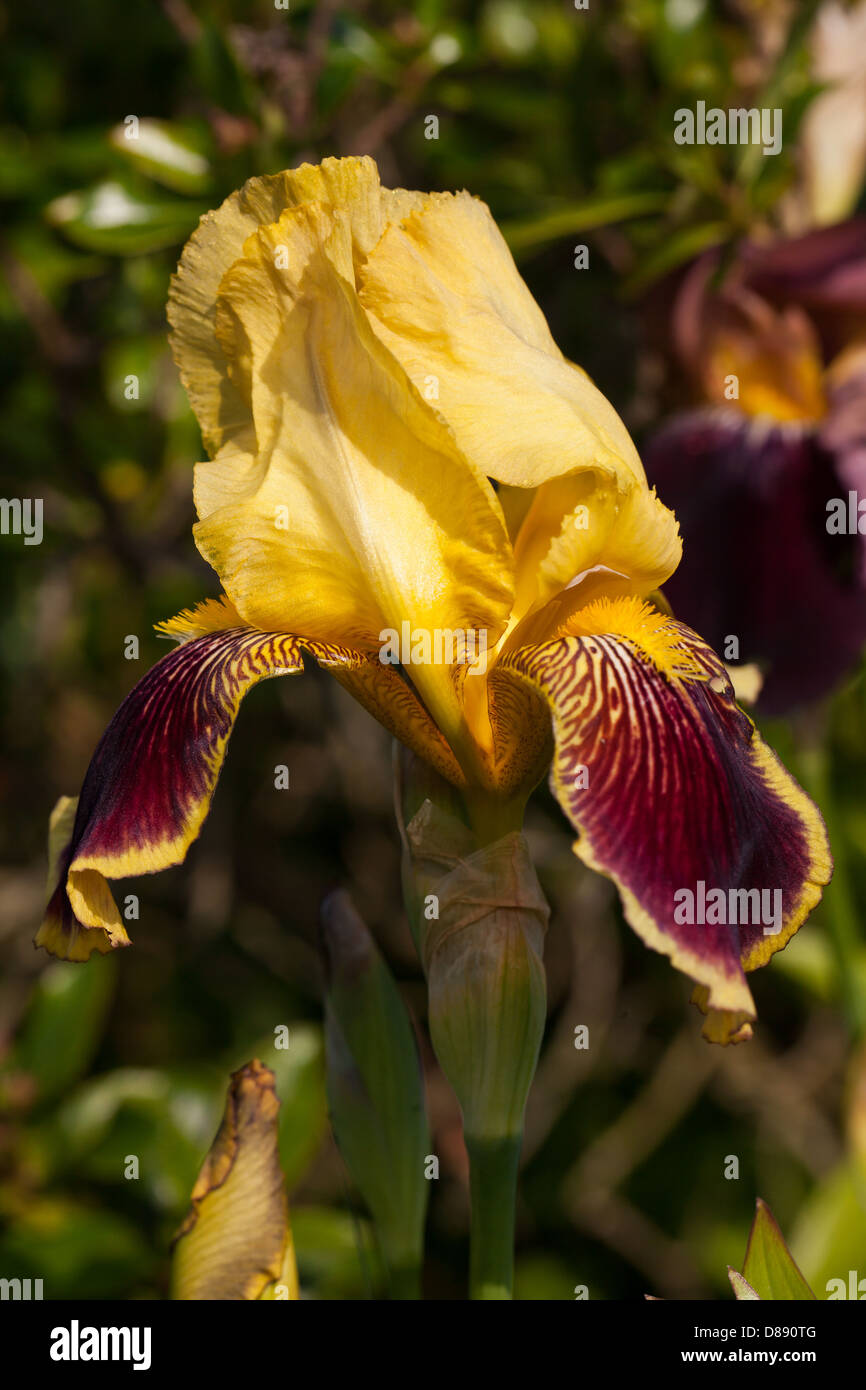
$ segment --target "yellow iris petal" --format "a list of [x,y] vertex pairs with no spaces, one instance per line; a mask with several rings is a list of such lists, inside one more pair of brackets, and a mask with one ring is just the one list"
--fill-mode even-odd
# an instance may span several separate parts
[[347,209],[359,254],[366,254],[379,238],[386,217],[408,210],[419,196],[381,190],[375,161],[366,158],[327,159],[319,166],[304,165],[269,177],[251,179],[214,211],[206,215],[187,244],[170,291],[168,311],[172,349],[193,408],[197,415],[208,452],[214,454],[249,425],[248,406],[227,376],[225,360],[215,333],[217,295],[223,274],[242,254],[245,241],[259,227],[274,224],[286,208],[317,200]]
[[[589,573],[610,575],[614,592],[644,595],[662,584],[678,563],[680,546],[675,520],[647,487],[640,460],[620,418],[582,370],[565,361],[485,205],[467,194],[425,194],[382,188],[372,159],[331,160],[250,182],[204,221],[186,248],[170,294],[174,349],[211,457],[196,468],[197,545],[216,570],[243,623],[375,653],[389,632],[481,634],[491,656],[502,633],[560,624],[574,608],[575,580]],[[407,673],[455,750],[469,741],[492,755],[494,737],[481,680],[471,691],[460,668],[422,658]],[[488,476],[503,484],[502,506],[489,487]]]
[[[252,181],[203,222],[185,250],[171,293],[172,344],[212,458],[196,468],[197,542],[245,622],[371,652],[382,647],[383,631],[482,632],[490,652],[503,632],[542,610],[586,571],[603,569],[616,575],[617,592],[648,593],[670,576],[681,554],[675,520],[648,489],[638,455],[619,417],[582,370],[565,361],[485,205],[467,194],[425,194],[381,188],[373,160],[352,157]],[[421,662],[409,674],[448,738],[460,738],[462,674]],[[474,692],[483,744],[491,738],[480,693]],[[503,483],[503,505],[491,494],[487,476]]]
[[[408,621],[413,631],[485,631],[491,647],[505,626],[511,603],[511,549],[491,484],[458,455],[444,428],[426,408],[402,370],[373,334],[353,290],[352,229],[348,218],[317,205],[287,210],[277,223],[256,232],[221,282],[216,326],[234,384],[249,400],[258,451],[239,484],[219,454],[215,464],[203,464],[210,510],[195,529],[196,544],[218,573],[239,614],[254,626],[375,651],[383,645],[382,632]],[[413,679],[447,733],[458,708],[452,673],[421,664],[412,670]]]
[[629,591],[645,596],[667,580],[679,564],[682,548],[676,518],[645,485],[633,483],[624,489],[616,479],[605,479],[599,484],[591,473],[580,473],[547,482],[537,489],[515,539],[515,617],[521,618],[569,586],[581,575],[598,566],[626,579]]
[[518,487],[532,487],[554,477],[589,468],[620,480],[623,487],[645,477],[636,449],[615,410],[582,370],[568,362],[556,346],[543,315],[517,271],[506,244],[484,203],[464,194],[429,194],[422,207],[388,226],[361,271],[361,297],[378,334],[454,432],[459,447],[493,478]]

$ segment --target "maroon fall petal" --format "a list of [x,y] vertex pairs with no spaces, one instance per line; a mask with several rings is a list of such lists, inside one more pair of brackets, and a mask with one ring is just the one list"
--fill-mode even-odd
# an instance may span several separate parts
[[128,695],[109,725],[90,763],[78,802],[66,801],[67,843],[57,845],[57,880],[35,943],[64,958],[79,959],[128,941],[106,879],[152,872],[182,862],[207,813],[223,761],[228,740],[243,696],[262,678],[302,670],[301,644],[293,637],[238,628],[211,632],[182,643],[156,663]]
[[[618,634],[566,637],[505,657],[504,667],[542,691],[551,707],[556,748],[551,787],[580,836],[574,850],[590,867],[611,877],[619,888],[627,920],[651,947],[666,954],[701,986],[704,1007],[716,1015],[707,1035],[724,1042],[746,1037],[754,1010],[743,972],[763,964],[784,945],[814,905],[832,872],[826,835],[819,813],[760,737],[751,721],[736,705],[722,664],[695,632],[671,622],[672,640],[701,674],[674,676],[655,659],[652,646]],[[724,895],[721,911],[711,893]]]

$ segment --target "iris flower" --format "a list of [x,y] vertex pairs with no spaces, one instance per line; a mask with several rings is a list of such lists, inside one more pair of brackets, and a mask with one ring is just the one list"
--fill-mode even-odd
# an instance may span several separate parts
[[[787,942],[815,904],[831,871],[821,816],[736,705],[723,665],[699,636],[671,618],[651,598],[678,565],[681,547],[675,518],[647,485],[640,459],[619,417],[587,376],[559,352],[485,205],[471,196],[384,189],[372,160],[352,157],[252,180],[203,220],[184,251],[169,297],[173,350],[210,457],[195,468],[196,545],[220,578],[223,593],[159,625],[178,645],[149,671],[121,705],[93,757],[78,801],[61,800],[52,819],[52,894],[36,942],[75,961],[128,943],[108,881],[180,864],[206,816],[240,701],[260,679],[300,672],[307,656],[327,670],[397,737],[462,792],[469,820],[488,844],[520,825],[527,796],[550,765],[553,791],[577,831],[576,855],[618,884],[626,918],[647,944],[694,978],[707,1036],[723,1042],[748,1036],[755,1011],[745,976]],[[778,889],[784,909],[776,926],[678,922],[674,894],[701,882],[722,890]],[[434,639],[455,632],[483,635],[467,659]],[[400,665],[384,657],[391,633],[400,634]]]
[[725,265],[719,252],[708,253],[689,268],[674,300],[670,334],[681,369],[702,404],[672,417],[647,445],[647,473],[677,511],[686,541],[684,560],[665,593],[676,611],[724,652],[730,636],[739,640],[738,661],[757,664],[765,675],[758,708],[769,715],[783,713],[826,694],[855,666],[866,643],[866,514],[857,510],[866,495],[866,219],[860,218],[793,238],[762,244],[745,242]]

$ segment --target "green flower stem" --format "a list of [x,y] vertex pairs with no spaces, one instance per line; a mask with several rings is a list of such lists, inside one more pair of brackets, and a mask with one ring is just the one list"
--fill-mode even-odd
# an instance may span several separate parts
[[522,1134],[499,1140],[474,1140],[467,1134],[466,1143],[470,1161],[471,1226],[470,1231],[470,1295],[474,1300],[507,1300],[512,1298],[517,1177]]
[[511,1299],[517,1178],[526,1100],[538,1060],[546,1018],[546,985],[542,948],[550,911],[536,876],[526,840],[519,831],[522,800],[502,801],[477,788],[465,795],[462,807],[449,788],[442,794],[422,768],[420,772],[404,759],[398,766],[398,795],[404,851],[403,876],[407,907],[428,982],[428,1024],[435,1055],[459,1102],[470,1163],[471,1228],[470,1295],[479,1300]]

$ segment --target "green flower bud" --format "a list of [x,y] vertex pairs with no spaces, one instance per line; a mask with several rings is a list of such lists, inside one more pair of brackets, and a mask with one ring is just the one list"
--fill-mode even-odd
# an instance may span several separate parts
[[193,1188],[190,1209],[174,1241],[172,1273],[172,1298],[176,1300],[296,1300],[299,1296],[296,1263],[278,1147],[278,1105],[273,1072],[256,1059],[232,1074],[223,1120]]
[[[453,803],[427,798],[403,828],[406,900],[428,981],[430,1033],[437,1057],[460,1102],[470,1163],[471,1243],[470,1284],[473,1298],[509,1299],[513,1272],[514,1208],[525,1105],[537,1062],[546,1019],[546,986],[542,955],[549,910],[537,881],[524,837],[515,830],[480,846],[474,832],[453,813]],[[411,809],[413,787],[398,804]]]
[[437,1057],[461,1104],[467,1141],[499,1142],[520,1135],[528,1092],[536,1067],[546,1016],[546,987],[542,955],[549,910],[537,880],[524,836],[515,832],[472,852],[472,832],[427,800],[406,829],[416,893],[424,905],[418,922],[419,942],[428,983],[430,1032]]

